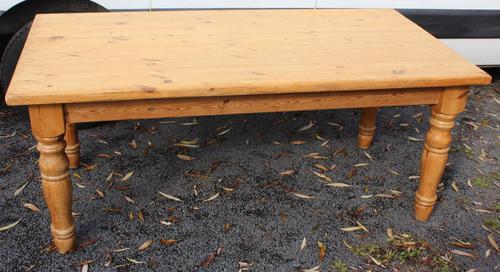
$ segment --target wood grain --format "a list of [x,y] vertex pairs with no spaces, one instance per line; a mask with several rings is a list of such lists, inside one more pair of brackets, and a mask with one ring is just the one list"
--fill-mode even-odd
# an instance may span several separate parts
[[451,131],[455,124],[455,119],[457,115],[465,109],[465,105],[467,100],[468,88],[449,88],[444,90],[440,97],[439,103],[433,106],[431,116],[429,121],[430,126],[427,132],[421,161],[420,178],[419,186],[415,196],[415,219],[422,221],[427,221],[432,213],[435,204],[437,200],[437,188],[445,169],[449,150],[452,139]]
[[34,22],[6,96],[8,105],[67,103],[191,97],[225,96],[401,88],[460,86],[490,83],[490,77],[394,10],[368,9],[342,10],[240,10],[141,12],[37,15]]
[[395,106],[429,104],[437,104],[439,99],[442,88],[424,88],[420,89],[392,90],[380,90],[337,92],[307,93],[272,95],[256,95],[225,97],[206,97],[125,101],[65,104],[66,122],[76,123],[102,121],[175,117],[184,117],[235,114],[269,112],[316,110],[385,106]]
[[80,159],[80,142],[78,136],[78,130],[75,124],[67,123],[66,124],[66,131],[64,139],[66,141],[66,145],[65,152],[68,157],[69,161],[69,168],[74,169],[78,168]]
[[42,184],[43,194],[48,207],[51,220],[51,230],[54,242],[57,248],[60,253],[68,253],[74,248],[75,242],[75,228],[72,216],[72,187],[70,175],[68,167],[69,161],[65,151],[66,144],[64,140],[65,127],[63,110],[62,105],[39,105],[29,107],[30,118],[32,127],[32,131],[38,142],[37,149],[40,153],[39,165],[42,179]]
[[359,123],[358,128],[358,147],[362,149],[368,149],[372,143],[375,134],[376,126],[376,119],[378,107],[374,107],[370,108],[364,108],[361,110],[361,114]]

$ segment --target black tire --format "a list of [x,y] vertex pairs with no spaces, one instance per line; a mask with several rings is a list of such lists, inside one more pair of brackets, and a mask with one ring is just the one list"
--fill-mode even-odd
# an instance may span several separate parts
[[3,98],[12,78],[15,68],[28,34],[32,24],[32,22],[28,22],[30,23],[25,24],[22,28],[15,33],[8,43],[3,53],[2,58],[0,64],[0,84],[4,91],[2,97]]

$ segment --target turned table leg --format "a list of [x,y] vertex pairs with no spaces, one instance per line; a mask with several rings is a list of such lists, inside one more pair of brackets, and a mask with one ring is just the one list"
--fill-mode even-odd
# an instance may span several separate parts
[[78,131],[75,124],[71,124],[67,123],[66,126],[66,131],[65,136],[66,146],[65,151],[68,157],[69,161],[69,168],[74,169],[74,168],[78,168],[80,159],[80,143],[78,137]]
[[456,115],[465,109],[468,88],[447,88],[441,94],[438,104],[432,106],[432,111],[430,119],[430,126],[426,135],[420,170],[420,183],[415,198],[415,218],[421,221],[427,221],[432,212],[437,199],[436,192],[445,168],[448,156],[449,147],[452,139],[451,130],[454,127]]
[[365,108],[361,109],[361,114],[358,129],[358,144],[359,148],[364,149],[368,149],[372,143],[376,128],[375,125],[378,108],[374,107],[375,108]]
[[51,221],[51,230],[54,242],[57,248],[60,253],[67,253],[73,249],[75,242],[75,228],[72,216],[72,186],[68,169],[69,163],[65,150],[66,144],[64,140],[65,128],[63,110],[61,105],[42,105],[38,106],[29,106],[31,124],[33,133],[38,142],[37,148],[40,153],[39,164],[42,180],[43,194],[49,210]]

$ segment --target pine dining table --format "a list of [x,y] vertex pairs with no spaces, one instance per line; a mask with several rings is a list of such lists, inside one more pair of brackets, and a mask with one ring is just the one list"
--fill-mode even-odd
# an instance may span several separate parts
[[72,184],[69,169],[79,167],[80,146],[76,123],[156,118],[356,108],[361,110],[358,135],[358,147],[368,149],[374,137],[377,110],[381,107],[393,106],[430,105],[431,113],[420,165],[420,182],[415,195],[414,216],[419,221],[428,221],[437,200],[436,190],[446,165],[456,115],[464,110],[470,85],[490,84],[491,77],[396,11],[389,9],[300,9],[296,10],[225,10],[46,14],[36,15],[6,95],[7,104],[13,106],[28,106],[32,132],[37,141],[43,194],[50,214],[52,239],[60,253],[70,252],[75,246],[76,230],[72,215]]

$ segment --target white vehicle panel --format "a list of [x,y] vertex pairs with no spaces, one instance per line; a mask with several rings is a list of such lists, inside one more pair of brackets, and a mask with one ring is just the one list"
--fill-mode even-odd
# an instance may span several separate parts
[[500,0],[423,0],[378,0],[380,1],[372,0],[318,0],[317,8],[385,8],[408,9],[458,9],[481,10],[500,10]]
[[471,62],[477,65],[482,66],[500,66],[500,39],[440,39],[442,42],[460,54]]
[[255,0],[251,1],[247,0],[213,0],[209,1],[205,0],[185,0],[181,1],[163,0],[153,0],[152,4],[154,9],[162,9],[177,8],[188,9],[201,8],[205,9],[212,8],[313,8],[316,0],[287,0],[289,1],[281,0]]
[[142,10],[146,10],[151,8],[151,1],[153,0],[134,0],[130,1],[116,0],[90,0],[110,10],[116,9],[121,10],[132,10],[137,9]]
[[4,11],[8,10],[8,9],[22,1],[18,0],[0,0],[0,11]]
[[[123,10],[136,9],[147,9],[152,8],[157,9],[180,8],[256,8],[312,8],[316,7],[321,8],[390,8],[413,9],[461,9],[500,10],[500,0],[393,0],[266,0],[165,0],[135,0],[131,1],[115,0],[95,0],[95,2],[103,6],[108,9],[119,9]],[[0,0],[0,11],[7,10],[16,4],[22,2],[22,0]]]

